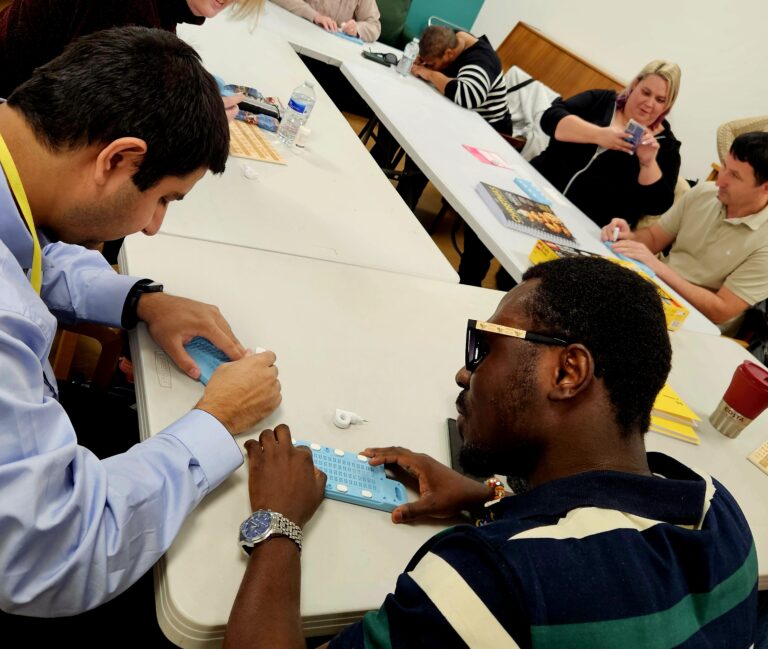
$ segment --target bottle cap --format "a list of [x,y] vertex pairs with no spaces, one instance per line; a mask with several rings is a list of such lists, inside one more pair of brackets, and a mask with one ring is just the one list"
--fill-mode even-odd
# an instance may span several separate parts
[[258,178],[258,172],[255,166],[244,162],[241,166],[242,173],[246,178],[250,179],[254,179]]
[[307,127],[302,125],[298,130],[293,144],[297,147],[302,148],[305,146],[307,139],[311,133],[311,129]]

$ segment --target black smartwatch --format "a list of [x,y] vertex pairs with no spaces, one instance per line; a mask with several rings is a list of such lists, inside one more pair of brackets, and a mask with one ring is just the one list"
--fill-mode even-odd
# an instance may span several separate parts
[[136,327],[139,321],[137,310],[140,297],[144,294],[149,293],[163,292],[163,285],[155,283],[152,279],[143,279],[134,284],[127,295],[124,304],[121,316],[121,326],[125,329],[132,329]]

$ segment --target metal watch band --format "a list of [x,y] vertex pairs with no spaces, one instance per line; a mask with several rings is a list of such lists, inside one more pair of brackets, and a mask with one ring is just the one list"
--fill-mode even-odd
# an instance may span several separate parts
[[274,527],[273,535],[284,535],[294,541],[300,550],[302,549],[303,533],[300,527],[281,514],[276,512],[272,512],[272,519]]
[[[250,555],[254,546],[276,536],[285,536],[294,542],[301,552],[303,537],[301,528],[281,514],[268,509],[266,510],[257,510],[240,525],[240,544],[244,551]],[[268,514],[269,523],[267,525],[265,519]]]

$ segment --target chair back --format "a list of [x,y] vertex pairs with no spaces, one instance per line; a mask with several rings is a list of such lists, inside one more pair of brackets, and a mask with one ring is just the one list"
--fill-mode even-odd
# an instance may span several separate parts
[[768,314],[766,313],[768,300],[763,301],[746,310],[741,326],[735,337],[737,340],[744,341],[749,352],[753,354],[761,363],[765,364],[768,359]]
[[464,31],[471,29],[483,4],[484,0],[412,0],[408,14],[403,35],[406,41],[419,36],[430,23],[430,19],[438,19],[444,22],[433,24],[441,24]]
[[721,163],[724,163],[726,157],[729,152],[734,139],[741,134],[754,131],[760,131],[764,132],[768,131],[768,115],[759,116],[737,119],[722,124],[718,127],[717,134],[717,147],[718,153]]
[[428,18],[427,25],[428,26],[436,25],[441,26],[448,27],[456,31],[463,31],[471,33],[469,29],[455,23],[449,21],[439,16],[432,15]]
[[403,33],[407,16],[412,2],[412,0],[377,0],[377,4],[380,12],[381,32],[378,40],[383,43],[393,47],[401,48],[404,44]]

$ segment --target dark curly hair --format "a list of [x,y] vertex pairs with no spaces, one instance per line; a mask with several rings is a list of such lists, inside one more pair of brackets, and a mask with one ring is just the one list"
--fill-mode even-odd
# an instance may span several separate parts
[[35,70],[31,78],[14,90],[8,99],[8,105],[22,114],[40,141],[52,151],[83,148],[93,144],[105,144],[123,137],[137,137],[147,142],[147,151],[132,180],[140,191],[145,191],[167,176],[183,176],[204,167],[215,173],[223,172],[228,154],[229,132],[224,106],[215,80],[203,67],[196,51],[174,35],[162,30],[139,27],[121,27],[89,34],[71,43],[60,56]]
[[568,341],[582,343],[592,354],[595,365],[595,376],[602,379],[609,395],[617,423],[625,436],[636,430],[646,433],[650,422],[650,412],[656,396],[666,381],[671,365],[671,347],[660,297],[654,285],[636,273],[606,259],[596,258],[566,258],[530,267],[523,276],[523,280],[539,280],[538,285],[523,305],[537,332],[567,337]]

